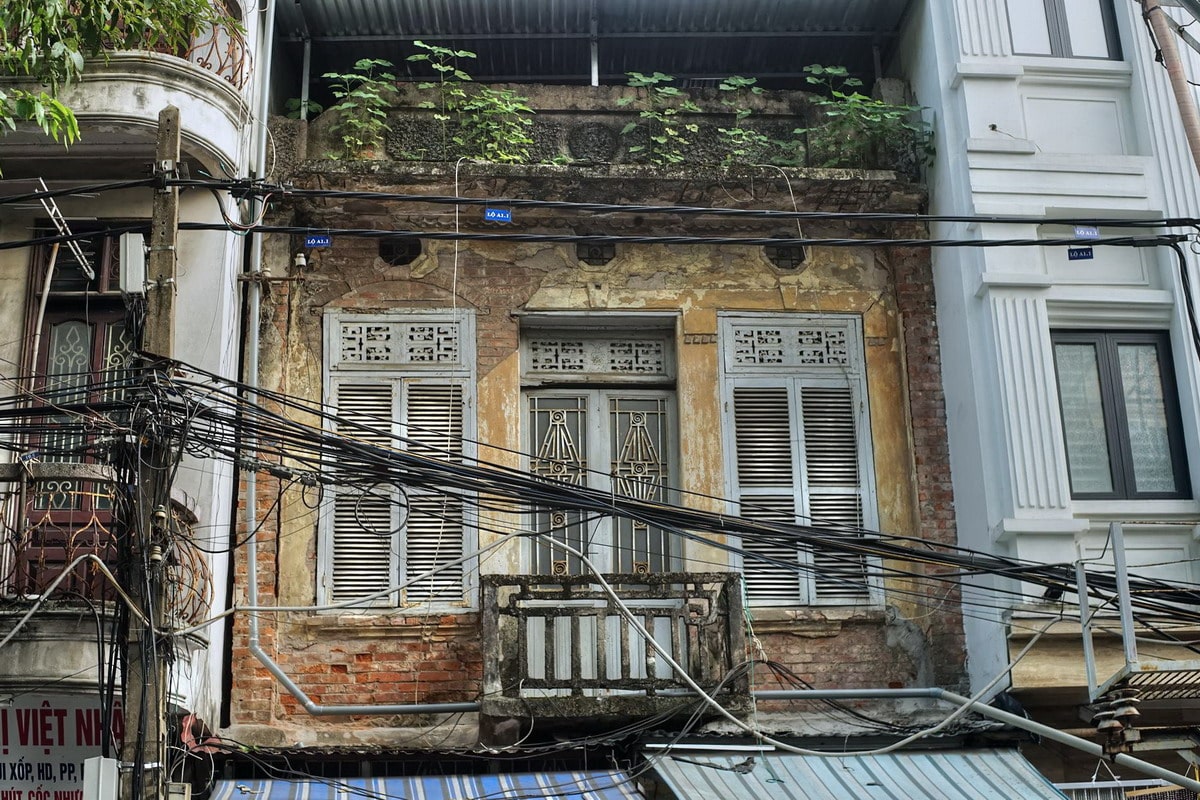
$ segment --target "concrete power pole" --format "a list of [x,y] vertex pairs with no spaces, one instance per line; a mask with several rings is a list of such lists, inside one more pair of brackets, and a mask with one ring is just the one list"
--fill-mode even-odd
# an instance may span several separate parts
[[1170,24],[1159,0],[1142,0],[1143,14],[1150,24],[1165,67],[1180,116],[1189,150],[1192,156],[1194,166],[1200,173],[1200,118],[1175,40],[1175,33]]
[[[166,792],[166,754],[167,672],[169,613],[165,607],[164,572],[171,510],[170,481],[176,454],[172,438],[148,404],[138,403],[131,424],[137,436],[128,462],[134,466],[133,503],[124,548],[128,592],[133,600],[126,641],[125,708],[125,735],[121,750],[122,773],[119,800],[164,800]],[[161,360],[173,357],[178,189],[160,184],[154,194],[147,276],[147,311],[144,325],[139,392],[151,399],[153,384],[161,380],[169,366]],[[180,116],[177,108],[167,107],[160,114],[154,174],[164,179],[175,175],[180,155]]]

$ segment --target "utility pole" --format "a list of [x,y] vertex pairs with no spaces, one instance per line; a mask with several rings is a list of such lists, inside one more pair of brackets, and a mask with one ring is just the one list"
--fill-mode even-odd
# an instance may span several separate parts
[[[142,348],[146,352],[169,359],[174,356],[174,303],[176,287],[176,244],[178,228],[178,188],[167,188],[164,183],[156,190],[152,208],[151,231],[147,272],[147,310]],[[177,174],[177,167],[180,156],[180,114],[177,108],[168,105],[159,115],[159,128],[154,169],[154,175],[162,181]]]
[[143,401],[136,403],[131,426],[135,435],[125,462],[133,474],[133,496],[123,549],[128,592],[133,602],[126,637],[124,708],[125,734],[121,749],[122,768],[119,800],[164,800],[166,784],[167,661],[170,644],[165,637],[170,623],[165,603],[164,572],[170,524],[170,480],[177,452],[153,405],[156,384],[162,381],[174,348],[174,304],[178,218],[178,189],[166,186],[166,178],[174,176],[180,156],[180,117],[178,109],[169,106],[160,113],[154,172],[161,181],[154,193],[147,277],[147,300],[138,391]]
[[1175,40],[1175,33],[1159,0],[1142,0],[1143,14],[1150,24],[1165,67],[1180,116],[1194,167],[1200,172],[1200,118]]

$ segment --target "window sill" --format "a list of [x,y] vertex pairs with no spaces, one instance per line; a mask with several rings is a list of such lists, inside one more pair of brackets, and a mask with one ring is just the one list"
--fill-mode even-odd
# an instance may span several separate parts
[[885,611],[882,605],[856,605],[803,606],[793,607],[751,607],[749,611],[755,634],[784,633],[809,638],[820,638],[838,635],[844,625],[885,621]]
[[1122,87],[1130,86],[1132,78],[1132,66],[1124,60],[1012,55],[1007,59],[968,60],[957,63],[952,86],[956,89],[964,79],[1013,80],[1031,83],[1084,83]]
[[323,613],[311,615],[289,615],[293,631],[301,635],[317,638],[335,634],[355,639],[387,638],[392,639],[420,639],[434,629],[439,636],[478,636],[480,620],[478,612],[461,608],[453,610],[435,609],[429,611],[412,609],[377,608],[354,612]]
[[1167,499],[1169,500],[1074,500],[1071,508],[1077,518],[1084,518],[1092,523],[1121,522],[1133,524],[1138,522],[1175,523],[1182,525],[1200,525],[1200,501],[1194,500]]

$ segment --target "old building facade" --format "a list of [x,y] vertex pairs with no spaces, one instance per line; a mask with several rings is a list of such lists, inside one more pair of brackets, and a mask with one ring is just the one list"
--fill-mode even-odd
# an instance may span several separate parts
[[[634,164],[514,166],[396,161],[295,161],[294,197],[276,222],[330,230],[332,247],[307,249],[298,235],[272,235],[264,257],[281,281],[270,284],[262,337],[263,388],[322,404],[338,418],[325,426],[383,446],[407,445],[462,461],[710,512],[888,533],[951,545],[955,537],[928,250],[918,246],[778,247],[736,244],[736,239],[885,237],[919,240],[920,225],[776,220],[620,210],[629,205],[912,213],[923,202],[919,188],[883,171],[670,169]],[[691,577],[708,587],[721,583],[719,635],[725,671],[747,659],[778,662],[814,686],[857,688],[958,684],[964,668],[960,618],[952,586],[889,570],[871,556],[850,559],[808,548],[688,535],[613,515],[591,519],[580,510],[531,511],[429,489],[326,489],[321,499],[301,485],[268,478],[258,496],[257,606],[289,609],[235,629],[233,703],[235,737],[260,743],[387,744],[426,724],[437,703],[480,702],[485,738],[491,721],[537,708],[538,724],[579,726],[616,710],[630,720],[659,707],[637,679],[680,680],[617,621],[614,610],[581,616],[564,608],[604,602],[586,591],[588,571],[642,576],[664,590]],[[620,129],[609,113],[620,90],[524,87],[566,151],[579,125]],[[535,206],[512,208],[508,224],[488,224],[485,207],[420,201],[425,196],[578,201],[612,206],[615,213]],[[455,232],[531,233],[536,241],[438,239]],[[651,600],[643,587],[618,587],[632,604],[678,604],[682,595]],[[338,234],[346,229],[424,232],[404,239]],[[648,625],[666,643],[679,636],[664,612]],[[475,742],[479,724],[468,716],[453,740]],[[306,188],[373,194],[306,199]],[[310,129],[307,153],[322,153],[319,122]],[[264,663],[271,660],[301,692],[277,681]],[[325,718],[335,705],[369,716]],[[727,245],[685,241],[689,236],[729,239]],[[366,594],[376,597],[366,608],[343,605]]]

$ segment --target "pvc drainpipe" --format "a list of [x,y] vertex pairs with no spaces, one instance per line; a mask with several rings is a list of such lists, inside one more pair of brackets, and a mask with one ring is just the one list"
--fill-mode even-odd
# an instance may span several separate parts
[[308,117],[308,110],[310,95],[311,44],[311,39],[306,36],[303,42],[303,46],[301,98],[300,102],[299,117],[300,121],[307,121]]
[[756,700],[839,700],[873,698],[901,699],[910,698],[929,698],[960,706],[969,706],[972,711],[1100,758],[1111,758],[1115,764],[1128,767],[1150,776],[1161,779],[1194,792],[1200,792],[1200,781],[1196,780],[1123,753],[1109,756],[1099,744],[954,693],[938,688],[911,688],[907,689],[829,690],[759,690],[752,693]]
[[[479,710],[479,702],[457,702],[378,705],[318,705],[279,667],[261,647],[258,614],[250,613],[248,620],[248,649],[254,656],[301,705],[310,714],[316,716],[349,715],[391,715],[472,712]],[[269,79],[273,50],[275,0],[267,0],[264,19],[258,90],[257,128],[255,132],[255,170],[259,177],[265,177],[267,145],[267,121],[269,110]],[[245,281],[248,294],[248,326],[246,368],[247,402],[256,402],[259,377],[258,353],[260,344],[261,284],[257,279]],[[257,548],[256,537],[250,536],[246,544],[247,572],[247,602],[250,607],[258,606]],[[255,471],[247,471],[245,485],[245,499],[247,530],[253,530],[256,523],[257,486]],[[255,233],[252,238],[249,260],[244,271],[253,278],[260,276],[263,247],[262,233]],[[262,201],[257,199],[252,207],[251,220],[262,211]],[[247,435],[246,448],[252,450],[256,441]]]

